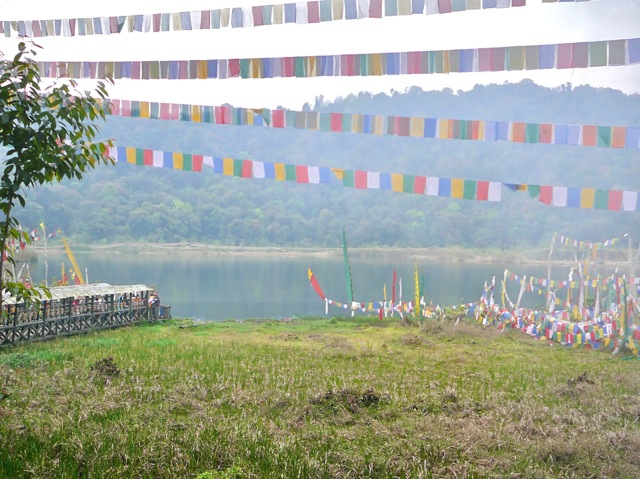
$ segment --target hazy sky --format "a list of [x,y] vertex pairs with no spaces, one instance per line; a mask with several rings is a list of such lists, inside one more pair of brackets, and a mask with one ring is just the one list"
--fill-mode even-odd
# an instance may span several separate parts
[[[542,4],[542,0],[528,0],[526,7],[481,10],[434,15],[416,15],[378,19],[347,20],[308,25],[283,25],[202,31],[153,33],[129,33],[66,38],[38,38],[37,43],[43,47],[37,58],[41,60],[77,61],[100,60],[162,60],[261,57],[449,49],[588,41],[640,37],[640,0],[596,0],[574,3]],[[467,90],[478,84],[516,82],[528,77],[540,85],[553,86],[565,83],[582,84],[619,89],[627,93],[640,93],[640,65],[625,67],[513,72],[463,73],[374,77],[279,79],[249,79],[165,81],[119,80],[109,88],[110,97],[117,98],[203,104],[229,103],[236,106],[296,108],[320,95],[330,99],[361,91],[382,92],[401,90],[416,85],[426,90]],[[217,1],[213,0],[156,0],[152,1],[116,0],[101,2],[58,0],[0,0],[0,20],[53,19],[149,13],[165,13],[239,6],[284,3],[276,1],[254,0]],[[0,37],[0,52],[14,54],[16,40]]]

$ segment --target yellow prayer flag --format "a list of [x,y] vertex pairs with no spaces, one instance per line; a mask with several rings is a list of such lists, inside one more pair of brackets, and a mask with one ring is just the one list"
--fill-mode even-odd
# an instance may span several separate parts
[[136,163],[136,148],[134,147],[126,147],[126,159],[128,163]]
[[146,101],[141,101],[140,104],[140,117],[143,118],[150,118],[150,103]]
[[438,134],[439,134],[438,138],[441,139],[448,139],[449,137],[449,120],[445,119],[439,119],[438,122]]
[[453,178],[451,181],[451,197],[454,198],[463,198],[464,196],[464,179]]
[[275,175],[275,180],[284,181],[285,181],[286,177],[285,170],[285,164],[283,163],[274,163]]
[[384,117],[381,115],[375,115],[374,118],[374,126],[373,133],[376,135],[383,135]]
[[200,79],[207,79],[208,77],[208,64],[207,60],[198,60],[197,67],[197,78]]
[[223,175],[229,176],[233,176],[234,174],[234,159],[232,158],[223,158]]
[[424,137],[424,118],[416,117],[410,117],[410,136],[415,137]]
[[201,122],[201,110],[199,105],[192,105],[191,110],[191,120],[194,122]]
[[582,188],[581,193],[580,204],[581,208],[594,208],[595,200],[595,188]]
[[378,53],[374,54],[370,54],[372,55],[373,66],[373,70],[372,74],[378,76],[382,75],[382,55]]
[[404,182],[404,174],[392,173],[391,178],[392,190],[396,192],[403,192]]
[[478,140],[485,140],[486,122],[485,120],[479,120],[478,123]]
[[182,170],[183,168],[184,161],[183,160],[183,154],[179,152],[174,152],[173,155],[173,168],[176,169]]
[[343,180],[344,176],[344,170],[339,168],[331,168],[331,170],[338,180]]
[[450,50],[446,50],[442,52],[443,54],[443,73],[450,73]]
[[314,56],[310,56],[309,58],[308,73],[307,77],[316,77],[317,75],[317,69],[316,65],[317,65],[316,57]]

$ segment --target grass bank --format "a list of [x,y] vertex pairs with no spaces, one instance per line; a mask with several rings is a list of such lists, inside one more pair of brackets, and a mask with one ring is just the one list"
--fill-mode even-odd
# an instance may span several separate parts
[[503,334],[473,325],[429,323],[424,326],[401,326],[396,320],[325,318],[292,321],[226,322],[193,325],[184,321],[114,330],[0,350],[0,477],[181,478],[299,478],[544,477],[640,477],[640,361],[615,358],[609,353],[554,346],[514,332]]

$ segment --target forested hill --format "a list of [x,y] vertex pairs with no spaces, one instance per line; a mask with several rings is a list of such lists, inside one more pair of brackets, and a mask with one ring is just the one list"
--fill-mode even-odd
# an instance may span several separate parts
[[[114,167],[101,167],[80,181],[67,181],[29,191],[27,208],[18,215],[27,228],[45,222],[49,230],[59,228],[75,242],[102,243],[134,241],[169,242],[188,241],[230,245],[283,246],[340,246],[342,227],[346,228],[351,246],[448,246],[512,248],[547,245],[554,231],[582,240],[596,242],[627,233],[640,235],[640,213],[550,207],[522,192],[503,191],[502,202],[496,203],[342,187],[336,180],[330,185],[302,185],[282,181],[233,178],[214,173],[208,167],[201,173],[119,164]],[[639,149],[435,139],[221,125],[111,117],[101,131],[124,146],[302,165],[312,165],[451,178],[640,191],[640,153]],[[477,120],[625,126],[640,126],[640,95],[627,96],[616,90],[586,87],[547,89],[525,80],[517,84],[479,86],[468,92],[425,92],[417,88],[393,95],[360,93],[334,102],[319,100],[304,109],[337,112]]]

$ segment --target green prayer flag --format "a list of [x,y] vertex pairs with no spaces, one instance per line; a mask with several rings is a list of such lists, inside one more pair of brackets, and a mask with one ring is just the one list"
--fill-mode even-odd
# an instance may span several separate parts
[[534,198],[539,196],[540,192],[540,186],[536,185],[527,185],[527,189],[531,198]]
[[306,71],[305,58],[303,57],[295,57],[295,77],[300,78],[304,78],[306,75]]
[[535,123],[526,123],[525,140],[526,143],[537,143],[539,138],[539,124]]
[[397,16],[398,12],[398,9],[397,0],[386,0],[385,3],[385,16]]
[[342,123],[342,132],[346,132],[348,133],[352,132],[352,115],[349,113],[345,113],[343,114]]
[[414,191],[414,187],[415,177],[412,175],[402,175],[404,176],[403,181],[403,192],[406,193],[413,193]]
[[240,69],[240,77],[244,79],[249,78],[250,68],[250,59],[240,59],[239,63]]
[[331,122],[330,117],[330,113],[326,112],[320,112],[319,115],[319,129],[320,131],[329,132],[331,128],[330,127]]
[[242,177],[243,165],[243,160],[239,159],[233,159],[233,176],[240,177]]
[[596,209],[608,209],[608,204],[609,194],[608,190],[597,189],[595,190],[594,207]]
[[288,181],[294,181],[294,183],[297,179],[296,170],[296,166],[294,165],[289,164],[285,164],[285,180]]
[[192,155],[190,154],[185,154],[187,153],[183,154],[183,170],[186,171],[192,171],[193,169],[193,162]]
[[295,126],[296,112],[294,111],[289,110],[285,111],[285,126],[288,128],[292,128]]
[[506,51],[507,55],[507,69],[511,71],[516,70],[524,70],[524,47],[520,46],[513,46],[511,47],[507,47]]
[[443,52],[441,51],[429,51],[429,73],[443,73],[444,69]]
[[132,118],[136,117],[140,117],[140,102],[138,101],[131,101],[131,116]]
[[598,42],[590,42],[589,47],[589,65],[592,67],[603,66],[607,65],[607,41],[600,41]]
[[598,126],[597,137],[597,146],[602,147],[611,147],[612,130],[611,126]]
[[476,199],[477,185],[477,181],[475,180],[464,180],[464,183],[463,198],[469,200],[474,200]]
[[343,186],[353,188],[355,184],[355,180],[354,179],[355,175],[353,170],[343,170]]
[[332,15],[331,0],[320,0],[319,4],[320,8],[320,21],[322,22],[327,21],[331,21],[332,19]]
[[159,79],[160,77],[160,71],[159,62],[157,61],[152,61],[150,62],[149,63],[149,75],[150,79]]
[[190,110],[190,106],[186,104],[181,104],[180,107],[180,121],[187,121],[187,122],[191,120]]
[[202,110],[202,112],[201,121],[205,123],[214,123],[214,107],[212,106],[204,106]]

